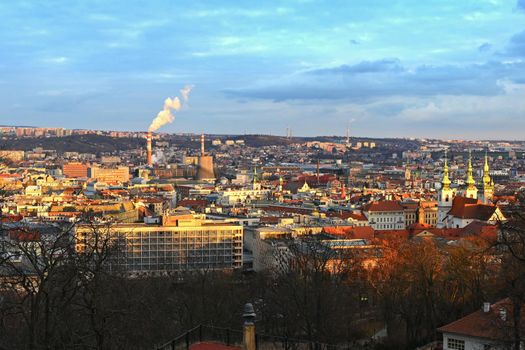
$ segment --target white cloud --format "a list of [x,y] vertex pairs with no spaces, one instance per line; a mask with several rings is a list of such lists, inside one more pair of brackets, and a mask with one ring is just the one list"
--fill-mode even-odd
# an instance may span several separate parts
[[64,64],[69,62],[69,58],[68,58],[64,56],[58,56],[56,57],[51,57],[44,59],[44,62],[49,63],[56,64],[61,65],[59,64]]
[[[474,123],[478,125],[492,126],[501,124],[505,121],[510,125],[515,124],[516,121],[522,120],[525,113],[525,85],[515,84],[507,82],[500,82],[504,90],[503,94],[491,96],[482,96],[462,95],[454,96],[450,95],[436,96],[435,98],[424,100],[418,105],[413,105],[401,111],[395,118],[407,122],[432,122],[432,124],[441,122],[445,123],[464,124]],[[520,123],[524,124],[525,120]]]

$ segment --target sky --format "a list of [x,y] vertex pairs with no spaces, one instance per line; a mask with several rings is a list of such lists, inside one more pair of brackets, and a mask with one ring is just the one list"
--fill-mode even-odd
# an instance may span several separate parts
[[525,139],[525,0],[370,0],[158,1],[4,1],[0,3],[0,124],[115,130],[146,130],[168,97],[180,96],[179,90],[186,85],[194,85],[189,103],[176,113],[175,121],[159,131],[178,133],[188,132],[284,135],[288,126],[296,136],[344,135],[349,126],[351,135],[379,137],[421,137],[455,139]]

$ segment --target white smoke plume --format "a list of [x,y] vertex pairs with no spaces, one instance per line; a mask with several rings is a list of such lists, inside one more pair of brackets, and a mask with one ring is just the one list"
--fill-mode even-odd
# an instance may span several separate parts
[[[172,113],[172,111],[178,111],[181,107],[181,103],[178,97],[172,98],[168,97],[164,102],[164,106],[162,111],[160,111],[150,124],[148,131],[153,132],[157,130],[164,125],[173,122],[175,116]],[[180,92],[183,99],[184,104],[188,103],[190,93],[193,87],[192,85],[188,85],[181,89]]]
[[174,120],[174,116],[171,110],[176,111],[180,109],[181,105],[180,101],[178,97],[173,98],[172,100],[169,96],[164,102],[164,106],[162,111],[160,111],[150,124],[148,131],[152,132],[157,130],[164,125],[170,123]]
[[163,151],[159,149],[157,149],[153,155],[152,158],[153,163],[159,164],[160,163],[166,163],[166,157]]
[[182,97],[185,104],[187,103],[189,99],[189,95],[194,86],[192,85],[188,85],[181,89],[180,92]]

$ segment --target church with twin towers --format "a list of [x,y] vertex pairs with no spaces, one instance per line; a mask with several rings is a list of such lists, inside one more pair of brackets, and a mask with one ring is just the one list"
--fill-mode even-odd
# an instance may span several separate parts
[[493,204],[494,187],[494,183],[489,174],[490,170],[487,154],[485,158],[482,176],[479,189],[476,185],[476,181],[473,175],[472,156],[470,152],[466,171],[465,185],[461,188],[451,186],[452,182],[449,176],[448,158],[445,150],[445,158],[441,183],[441,187],[438,193],[438,228],[462,228],[476,221],[490,223],[496,223],[505,220],[505,219],[499,208]]

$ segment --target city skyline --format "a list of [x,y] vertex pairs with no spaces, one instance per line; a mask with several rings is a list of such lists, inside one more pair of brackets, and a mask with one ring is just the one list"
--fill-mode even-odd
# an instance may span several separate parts
[[176,96],[182,85],[195,85],[190,106],[176,113],[175,122],[159,130],[168,133],[283,134],[289,125],[300,136],[344,135],[349,124],[353,135],[376,137],[425,137],[451,139],[523,139],[519,131],[525,126],[524,111],[525,1],[436,1],[421,3],[414,1],[390,2],[386,7],[383,1],[329,2],[297,0],[268,2],[244,7],[235,2],[219,1],[203,4],[155,1],[147,6],[126,2],[66,4],[60,1],[41,4],[33,2],[8,3],[0,5],[2,20],[0,35],[0,124],[11,124],[88,129],[145,131],[150,121],[162,107],[165,98]]

